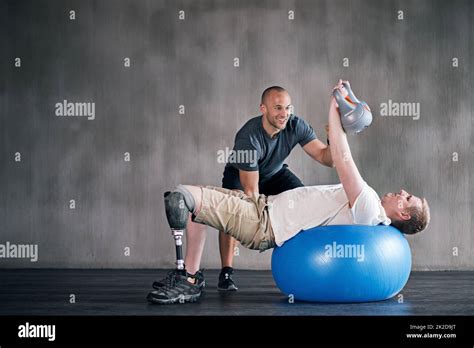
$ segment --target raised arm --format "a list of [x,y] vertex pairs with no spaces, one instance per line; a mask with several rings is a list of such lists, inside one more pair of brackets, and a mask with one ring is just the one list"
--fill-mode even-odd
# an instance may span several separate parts
[[[341,124],[339,111],[335,98],[331,96],[329,111],[329,138],[331,155],[339,177],[347,196],[351,207],[353,206],[356,199],[362,190],[364,182],[352,157],[346,134],[343,129]],[[336,88],[343,89],[341,80]],[[342,89],[340,93],[344,93]]]

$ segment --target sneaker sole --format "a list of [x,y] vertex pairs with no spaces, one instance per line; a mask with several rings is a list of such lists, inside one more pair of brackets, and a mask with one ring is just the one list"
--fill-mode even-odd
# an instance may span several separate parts
[[234,285],[231,286],[227,288],[225,288],[217,287],[217,289],[218,291],[227,292],[237,291],[239,289]]
[[155,304],[165,304],[186,303],[193,303],[197,301],[200,297],[201,293],[197,294],[191,295],[184,295],[178,298],[172,299],[157,299],[149,295],[147,296],[147,300],[152,303]]
[[[162,287],[165,285],[159,286],[155,284],[152,284],[152,288],[156,290],[158,290]],[[205,281],[203,281],[203,282],[200,286],[201,289],[205,287]]]

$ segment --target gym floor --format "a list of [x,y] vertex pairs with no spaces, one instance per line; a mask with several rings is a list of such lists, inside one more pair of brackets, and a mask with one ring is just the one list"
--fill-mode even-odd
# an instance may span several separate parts
[[[260,271],[236,270],[234,279],[239,287],[238,292],[228,293],[221,293],[216,290],[218,270],[205,270],[206,286],[200,300],[195,303],[168,305],[151,305],[145,299],[151,288],[152,281],[163,277],[168,270],[86,270],[64,269],[2,269],[0,273],[0,315],[148,315],[152,316],[189,315],[202,315],[251,316],[256,315],[273,316],[296,315],[424,315],[474,315],[474,297],[472,289],[474,282],[474,272],[412,272],[408,283],[399,296],[381,302],[350,304],[332,304],[299,302],[289,303],[288,298],[279,291],[274,282],[270,271]],[[75,303],[70,303],[71,294],[75,295]]]

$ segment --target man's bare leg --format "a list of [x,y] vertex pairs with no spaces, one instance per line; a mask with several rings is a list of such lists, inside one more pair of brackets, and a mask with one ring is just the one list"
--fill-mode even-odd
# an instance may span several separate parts
[[233,265],[234,250],[237,243],[237,241],[231,236],[227,234],[222,231],[219,231],[219,243],[221,262],[222,268],[227,267],[232,267]]
[[195,274],[199,269],[202,256],[206,239],[206,226],[201,224],[195,223],[191,221],[191,213],[190,215],[186,231],[186,246],[185,261],[186,270],[191,274]]
[[233,269],[233,264],[234,252],[235,248],[238,243],[236,239],[220,230],[219,233],[219,247],[222,267],[219,276],[218,286],[218,290],[223,291],[234,291],[239,290],[232,279]]

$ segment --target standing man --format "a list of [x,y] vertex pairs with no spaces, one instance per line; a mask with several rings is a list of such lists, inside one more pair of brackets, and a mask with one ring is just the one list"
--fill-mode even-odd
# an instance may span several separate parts
[[[228,161],[223,174],[222,187],[233,190],[241,190],[250,197],[254,194],[275,195],[304,185],[298,177],[290,171],[284,162],[294,147],[299,144],[309,156],[325,166],[332,167],[333,163],[329,147],[317,139],[316,135],[311,126],[304,120],[290,113],[291,101],[289,93],[283,88],[279,86],[273,86],[266,89],[262,94],[260,108],[262,115],[251,119],[237,132],[233,149],[234,159]],[[232,278],[234,249],[237,243],[233,237],[220,231],[219,236],[219,243],[222,267],[218,283],[218,291],[236,291],[237,287]]]

